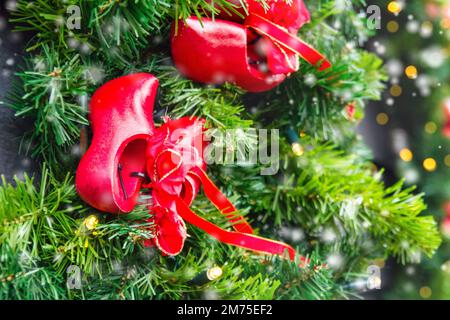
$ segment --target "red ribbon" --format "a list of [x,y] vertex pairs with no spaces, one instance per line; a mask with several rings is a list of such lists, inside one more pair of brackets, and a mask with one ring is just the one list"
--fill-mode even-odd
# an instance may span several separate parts
[[319,70],[322,71],[332,66],[325,56],[324,56],[311,46],[296,36],[290,33],[284,28],[261,16],[256,14],[251,14],[246,17],[244,24],[249,28],[251,28],[259,33],[264,35],[276,43],[288,50],[298,55],[311,64],[318,67]]
[[[184,118],[173,121],[168,120],[149,141],[149,151],[147,155],[149,163],[147,170],[153,181],[144,187],[152,188],[153,202],[151,209],[155,206],[164,208],[157,211],[157,217],[153,217],[152,221],[156,224],[156,238],[154,242],[164,253],[171,255],[178,254],[182,249],[186,233],[183,219],[201,229],[221,242],[262,253],[279,255],[294,260],[297,256],[296,251],[290,246],[284,243],[254,235],[252,228],[243,216],[239,215],[237,210],[231,202],[210,179],[204,170],[205,166],[201,155],[203,150],[199,150],[201,143],[196,143],[195,139],[202,139],[202,130],[199,134],[199,126],[203,127],[204,122]],[[191,210],[189,206],[198,190],[201,183],[205,194],[211,202],[228,220],[232,225],[235,231],[224,230],[213,223],[201,217]],[[187,132],[183,137],[171,140],[171,130],[176,129],[180,125],[184,125]],[[309,262],[303,257],[299,257],[302,265]],[[184,161],[186,155],[190,161]]]

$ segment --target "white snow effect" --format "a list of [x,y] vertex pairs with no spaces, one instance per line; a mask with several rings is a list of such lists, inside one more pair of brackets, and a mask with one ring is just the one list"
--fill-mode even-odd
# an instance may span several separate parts
[[327,259],[327,264],[333,269],[339,269],[343,264],[344,260],[341,254],[337,253],[332,253],[334,254],[329,255]]
[[330,228],[326,228],[321,234],[321,240],[326,243],[330,243],[335,241],[337,237],[337,236],[334,230]]

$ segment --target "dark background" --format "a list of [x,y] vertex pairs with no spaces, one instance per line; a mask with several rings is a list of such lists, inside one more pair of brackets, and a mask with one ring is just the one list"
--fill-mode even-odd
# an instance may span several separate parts
[[11,87],[11,81],[13,80],[17,65],[21,63],[23,54],[23,47],[27,40],[24,34],[11,32],[11,26],[8,22],[8,17],[4,5],[3,0],[0,5],[0,174],[4,175],[9,182],[15,174],[21,177],[24,171],[31,172],[33,171],[32,161],[26,157],[19,155],[19,148],[22,136],[31,123],[29,119],[21,119],[14,116],[14,111],[8,108],[4,104],[6,94]]

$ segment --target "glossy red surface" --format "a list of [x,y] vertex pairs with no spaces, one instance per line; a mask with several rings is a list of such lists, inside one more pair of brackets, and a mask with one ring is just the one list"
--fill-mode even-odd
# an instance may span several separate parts
[[141,179],[131,176],[131,172],[145,172],[145,152],[147,144],[147,139],[154,133],[153,116],[153,106],[157,91],[158,81],[152,74],[138,73],[118,78],[107,83],[98,89],[93,96],[90,103],[90,120],[93,133],[93,138],[89,148],[81,160],[76,175],[76,184],[77,190],[83,200],[99,210],[114,213],[129,212],[135,207],[140,189]]
[[218,19],[214,21],[203,17],[201,22],[196,18],[187,18],[184,24],[180,21],[176,36],[173,28],[171,41],[172,57],[179,71],[186,76],[195,81],[211,84],[221,84],[225,82],[232,82],[250,92],[257,92],[269,90],[285,80],[285,74],[272,75],[263,73],[255,66],[249,64],[248,44],[248,29],[237,23]]

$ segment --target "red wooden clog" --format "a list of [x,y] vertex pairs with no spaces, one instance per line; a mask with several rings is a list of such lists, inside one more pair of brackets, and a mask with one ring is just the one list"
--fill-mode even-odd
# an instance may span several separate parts
[[138,73],[121,77],[106,83],[95,92],[90,103],[90,120],[93,133],[93,138],[89,148],[81,160],[76,175],[76,188],[82,199],[99,210],[114,213],[129,212],[135,207],[138,197],[142,180],[132,175],[133,172],[144,172],[146,164],[145,156],[148,138],[154,133],[153,116],[153,106],[157,92],[158,81],[152,74]]

